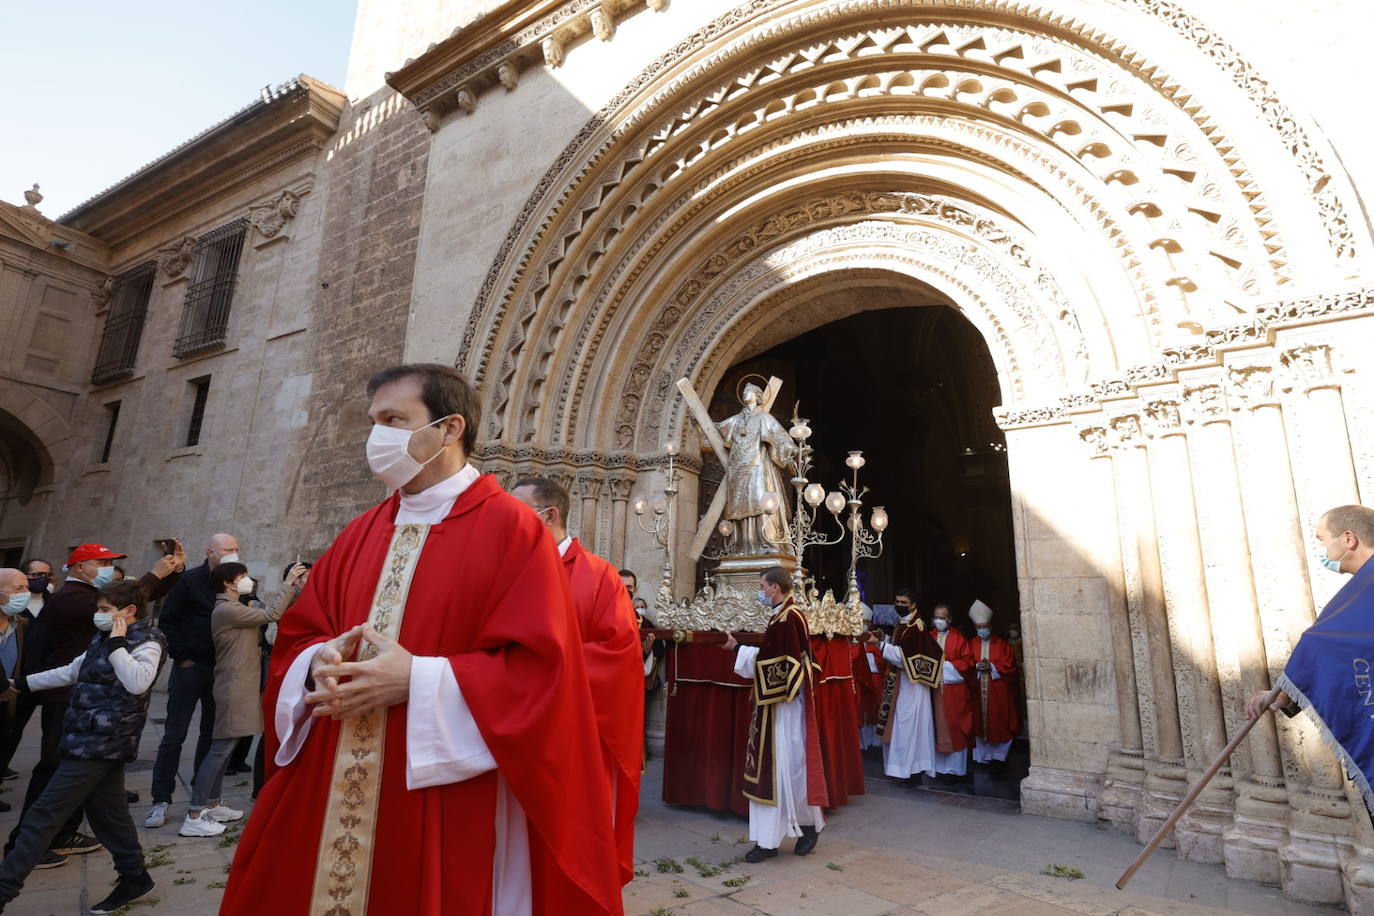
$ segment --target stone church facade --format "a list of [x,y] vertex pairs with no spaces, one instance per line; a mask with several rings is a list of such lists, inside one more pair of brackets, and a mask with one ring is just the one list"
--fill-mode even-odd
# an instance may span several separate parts
[[[91,310],[147,286],[143,335],[125,375],[90,382],[104,333],[82,343],[59,396],[27,367],[0,392],[0,436],[29,463],[10,461],[0,542],[55,555],[80,540],[185,536],[194,548],[215,530],[234,530],[255,567],[318,552],[353,514],[383,494],[360,460],[368,429],[361,388],[370,370],[404,358],[456,364],[483,392],[480,465],[502,476],[538,471],[565,480],[574,494],[572,528],[611,560],[649,571],[661,563],[630,507],[662,490],[665,442],[683,443],[678,569],[687,569],[703,448],[672,385],[683,376],[708,393],[739,363],[824,324],[894,301],[949,306],[978,330],[995,370],[996,409],[981,412],[1005,437],[1033,765],[1021,791],[1026,812],[1095,821],[1146,840],[1242,721],[1243,697],[1267,684],[1339,580],[1316,565],[1311,528],[1326,507],[1374,499],[1374,289],[1368,277],[1374,239],[1361,197],[1374,187],[1357,65],[1372,13],[1360,2],[1230,4],[1219,0],[844,0],[649,0],[361,3],[344,92],[301,78],[61,220],[6,232],[0,306],[31,312],[36,278],[59,276]],[[1306,719],[1262,722],[1176,832],[1178,853],[1312,901],[1374,907],[1374,835],[1362,804]],[[215,343],[183,353],[190,285],[214,280],[226,225],[241,238],[229,316]],[[203,379],[202,445],[183,444]],[[120,402],[113,449],[105,449],[111,402]],[[72,252],[45,244],[51,233],[79,243]]]

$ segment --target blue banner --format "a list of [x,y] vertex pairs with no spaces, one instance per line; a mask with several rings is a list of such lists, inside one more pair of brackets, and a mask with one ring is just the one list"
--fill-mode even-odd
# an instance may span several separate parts
[[1371,782],[1374,771],[1374,560],[1370,560],[1330,600],[1314,624],[1304,632],[1279,681],[1279,686],[1305,709],[1309,709],[1319,718],[1324,737],[1338,754],[1349,775],[1363,793],[1367,805],[1374,805]]

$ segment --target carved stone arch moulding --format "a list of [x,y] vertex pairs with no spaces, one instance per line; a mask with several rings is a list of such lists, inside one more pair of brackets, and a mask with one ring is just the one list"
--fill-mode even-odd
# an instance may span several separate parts
[[1031,391],[1063,388],[1062,362],[1053,356],[1059,350],[1040,312],[1028,316],[1042,327],[1027,326],[1007,297],[1025,297],[1014,276],[995,260],[947,231],[875,220],[820,229],[781,247],[759,253],[716,285],[688,312],[690,319],[677,333],[664,333],[661,349],[642,349],[635,357],[625,382],[612,378],[588,409],[614,411],[612,448],[633,449],[681,433],[682,414],[671,383],[684,376],[709,384],[724,372],[741,347],[727,340],[750,332],[739,325],[748,315],[756,325],[787,309],[808,278],[844,271],[882,271],[916,280],[941,292],[980,330],[1001,374],[1004,393],[1018,400]]
[[[591,192],[605,199],[608,184],[615,186],[639,164],[632,155],[608,166],[609,154],[639,145],[645,127],[666,110],[680,112],[688,121],[693,117],[692,96],[695,85],[715,83],[717,97],[739,82],[720,87],[718,76],[740,69],[736,63],[786,34],[805,36],[882,10],[886,20],[901,14],[920,22],[922,4],[881,0],[826,5],[746,31],[729,46],[713,50],[707,58],[683,70],[683,62],[746,23],[784,5],[782,0],[755,0],[732,11],[684,40],[644,71],[582,129],[537,186],[493,262],[462,343],[458,363],[485,380],[496,341],[504,329],[504,314],[523,277],[537,284],[541,267],[531,272],[531,261],[560,261],[561,254],[548,248],[548,233],[573,200]],[[1088,23],[1067,19],[1026,4],[1001,0],[968,0],[940,4],[940,21],[956,19],[955,13],[1008,16],[1033,30],[1067,37],[1144,81],[1191,118],[1221,158],[1255,211],[1264,193],[1205,106],[1159,64]],[[1332,250],[1342,257],[1354,256],[1355,239],[1323,157],[1297,119],[1247,62],[1203,25],[1173,5],[1155,0],[1131,0],[1132,6],[1161,18],[1183,36],[1208,38],[1199,45],[1254,102],[1309,180],[1308,193],[1320,212]],[[1281,253],[1276,227],[1259,229],[1271,254]],[[907,28],[906,39],[923,38],[922,52],[942,49],[933,39],[949,35],[915,35]],[[824,47],[821,53],[872,53],[859,42],[846,48]],[[988,56],[986,42],[949,48]],[[735,74],[749,81],[759,81],[761,70]],[[1047,61],[1027,62],[1024,71],[1033,73]],[[1080,92],[1098,92],[1098,87],[1083,83]],[[1262,226],[1268,218],[1260,209],[1255,221]],[[901,37],[899,28],[888,31],[891,41]],[[1004,65],[1016,58],[1010,54],[994,63]],[[697,95],[698,107],[711,99]]]

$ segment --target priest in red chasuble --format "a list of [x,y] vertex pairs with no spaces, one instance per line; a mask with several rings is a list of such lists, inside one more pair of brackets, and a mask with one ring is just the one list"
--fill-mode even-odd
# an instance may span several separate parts
[[760,599],[775,609],[759,646],[742,646],[729,634],[723,647],[736,651],[735,674],[754,681],[754,711],[750,727],[744,774],[745,794],[749,802],[749,836],[756,844],[744,857],[751,864],[775,856],[784,836],[798,836],[794,852],[803,856],[813,851],[824,823],[823,808],[829,805],[815,707],[814,677],[818,671],[811,657],[809,633],[805,617],[792,600],[793,579],[783,567],[772,567],[759,576]]
[[618,572],[609,562],[587,551],[581,542],[567,534],[566,521],[570,507],[569,493],[558,483],[547,478],[523,478],[512,487],[511,494],[531,507],[548,528],[562,557],[578,616],[584,656],[611,793],[615,836],[619,852],[622,885],[634,878],[634,824],[638,807],[643,748],[644,680],[638,618]]
[[958,628],[951,625],[951,608],[946,604],[938,604],[933,610],[934,637],[944,654],[942,682],[937,694],[939,699],[935,706],[935,735],[934,774],[962,777],[967,775],[968,752],[974,730],[973,711],[968,682],[973,679],[975,664],[969,639]]
[[610,797],[573,601],[555,545],[536,515],[467,463],[479,422],[476,396],[460,374],[436,363],[389,368],[371,379],[367,460],[375,475],[397,492],[349,524],[317,564],[301,597],[280,622],[266,692],[268,778],[237,850],[221,912],[247,916],[310,914],[471,914],[620,913],[622,909]]
[[980,600],[975,600],[968,613],[976,628],[971,647],[979,691],[973,696],[975,727],[975,746],[973,756],[975,763],[1000,763],[1006,760],[1012,740],[1020,733],[1021,727],[1019,714],[1012,684],[1018,673],[1011,645],[991,630],[992,610]]

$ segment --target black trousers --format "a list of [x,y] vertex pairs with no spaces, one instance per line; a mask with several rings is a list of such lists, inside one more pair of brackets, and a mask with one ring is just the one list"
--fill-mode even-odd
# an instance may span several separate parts
[[0,863],[0,906],[7,904],[18,895],[26,879],[73,813],[85,810],[94,835],[112,855],[116,870],[121,877],[136,878],[144,873],[143,854],[125,797],[123,760],[91,760],[66,758],[61,760],[43,792],[24,816],[17,830],[17,842]]
[[171,803],[181,754],[197,704],[200,708],[200,722],[192,775],[198,770],[208,751],[213,739],[215,708],[213,693],[213,666],[200,663],[185,667],[178,665],[172,668],[169,676],[165,726],[162,740],[158,749],[152,776],[152,801]]
[[[18,824],[10,834],[4,848],[6,855],[13,849],[27,813],[44,791],[60,763],[59,748],[67,704],[63,701],[37,702],[31,694],[25,693],[18,696],[15,720],[1,752],[7,751],[6,761],[13,753],[13,747],[22,735],[23,728],[35,710],[39,711],[41,730],[40,757],[32,772],[25,795]],[[83,818],[83,810],[78,803],[54,838],[66,838],[79,829]]]

